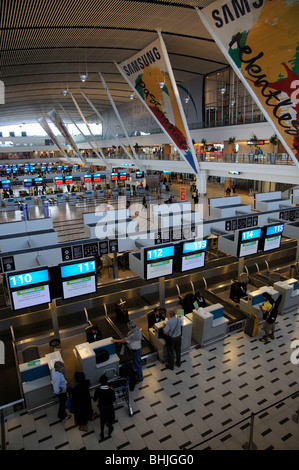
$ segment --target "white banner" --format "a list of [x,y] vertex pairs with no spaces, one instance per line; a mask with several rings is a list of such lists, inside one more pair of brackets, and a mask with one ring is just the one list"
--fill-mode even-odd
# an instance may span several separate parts
[[199,174],[199,165],[197,160],[178,91],[165,45],[160,34],[159,38],[137,54],[120,64],[116,64],[119,71],[158,123],[161,128],[170,139],[178,150],[180,154],[189,164],[192,173]]
[[202,10],[197,9],[199,16],[233,68],[270,123],[297,166],[299,166],[299,58],[298,52],[299,46],[298,33],[299,11],[299,0],[218,0]]

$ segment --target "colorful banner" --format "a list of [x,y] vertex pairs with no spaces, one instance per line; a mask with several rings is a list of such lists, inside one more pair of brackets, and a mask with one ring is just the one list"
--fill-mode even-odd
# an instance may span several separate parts
[[60,151],[63,156],[68,159],[68,157],[66,153],[64,151],[62,147],[56,138],[56,137],[53,132],[44,116],[43,116],[38,119],[37,120],[37,121],[49,137],[57,147]]
[[74,151],[76,155],[80,158],[84,165],[86,165],[86,161],[81,154],[74,141],[69,133],[60,116],[58,112],[54,109],[47,113],[47,114],[51,120],[69,144]]
[[119,71],[139,97],[165,133],[171,140],[181,155],[188,163],[195,174],[199,174],[199,167],[184,113],[164,42],[160,34],[159,38],[137,54],[120,64],[116,64]]
[[298,34],[299,6],[298,0],[218,0],[202,10],[197,9],[199,15],[208,30],[238,75],[265,115],[297,166],[299,166],[299,38]]

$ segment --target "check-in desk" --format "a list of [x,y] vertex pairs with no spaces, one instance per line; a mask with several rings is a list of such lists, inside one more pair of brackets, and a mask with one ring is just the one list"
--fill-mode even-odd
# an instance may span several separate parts
[[201,346],[210,343],[223,339],[226,336],[228,320],[223,316],[223,312],[224,308],[221,304],[217,303],[204,308],[194,309],[192,313],[188,314],[188,316],[192,321],[192,336],[193,340]]
[[251,292],[245,297],[240,299],[240,311],[247,315],[249,314],[253,314],[257,315],[260,320],[263,320],[263,315],[259,305],[265,302],[265,300],[263,297],[263,293],[265,292],[269,293],[274,300],[278,299],[279,292],[271,287],[269,286],[263,286],[257,290]]
[[296,278],[292,278],[285,281],[281,281],[275,282],[273,286],[282,296],[280,304],[278,308],[278,314],[284,314],[297,309],[299,306],[299,297],[298,282]]
[[[75,357],[77,368],[80,371],[84,372],[86,379],[90,379],[91,386],[98,384],[100,376],[110,369],[115,369],[115,374],[119,375],[119,358],[116,353],[115,344],[111,342],[112,336],[92,343],[84,343],[77,345],[73,351]],[[96,357],[97,352],[104,349],[107,350],[109,354],[109,359],[104,362],[97,364]]]
[[26,406],[27,406],[27,410],[46,404],[53,400],[54,394],[51,375],[55,362],[58,361],[64,362],[59,351],[55,351],[55,352],[47,354],[44,357],[19,365],[19,368]]
[[[166,344],[165,340],[163,336],[163,329],[164,319],[163,321],[156,323],[153,327],[149,329],[149,339],[151,343],[157,351],[158,358],[163,362],[167,362],[167,357]],[[181,353],[188,352],[190,349],[191,344],[192,328],[192,323],[186,316],[183,317],[182,330],[182,334]]]

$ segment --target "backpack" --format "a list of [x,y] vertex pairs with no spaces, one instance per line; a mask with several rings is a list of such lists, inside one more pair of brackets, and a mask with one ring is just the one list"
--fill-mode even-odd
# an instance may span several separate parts
[[269,313],[269,315],[267,319],[266,319],[269,324],[273,324],[276,320],[278,312],[278,308],[280,304],[282,296],[283,295],[279,295],[279,296],[275,302],[273,306],[273,307]]

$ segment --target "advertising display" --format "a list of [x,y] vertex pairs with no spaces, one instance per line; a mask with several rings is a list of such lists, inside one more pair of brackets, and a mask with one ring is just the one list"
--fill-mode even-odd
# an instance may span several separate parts
[[201,10],[196,6],[198,13],[204,24],[246,88],[262,111],[296,165],[299,166],[299,129],[298,125],[299,113],[298,86],[298,32],[299,2],[295,0],[259,0],[233,1],[217,0]]
[[49,286],[49,276],[48,269],[42,268],[41,269],[11,273],[7,275],[7,282],[10,294],[12,309],[18,310],[35,306],[51,302],[51,298]]
[[96,263],[94,258],[83,258],[78,262],[70,262],[59,265],[60,267],[60,274],[62,283],[63,295],[63,299],[68,299],[88,294],[95,293],[97,288],[96,277]]

